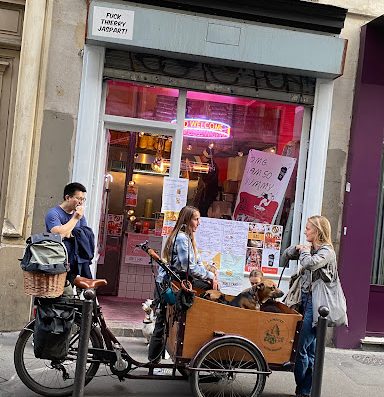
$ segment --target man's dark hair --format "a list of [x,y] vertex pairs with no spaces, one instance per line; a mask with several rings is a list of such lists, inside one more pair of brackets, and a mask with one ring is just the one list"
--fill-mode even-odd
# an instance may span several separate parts
[[76,191],[80,191],[86,193],[86,189],[83,184],[76,182],[72,182],[74,183],[70,183],[65,186],[63,196],[63,198],[64,200],[67,195],[70,196],[70,197],[74,195]]

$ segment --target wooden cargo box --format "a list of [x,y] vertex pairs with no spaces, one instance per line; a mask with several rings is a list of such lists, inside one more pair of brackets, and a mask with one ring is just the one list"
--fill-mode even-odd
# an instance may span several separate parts
[[[214,332],[237,335],[247,338],[257,345],[264,355],[267,363],[280,365],[290,361],[298,322],[303,318],[300,314],[281,303],[277,303],[283,313],[271,313],[244,309],[214,302],[195,296],[193,305],[186,313],[185,327],[183,322],[172,321],[167,346],[167,350],[173,358],[191,359],[195,356],[199,349],[214,337]],[[173,316],[171,307],[170,312],[170,320]],[[179,338],[176,337],[179,332]]]

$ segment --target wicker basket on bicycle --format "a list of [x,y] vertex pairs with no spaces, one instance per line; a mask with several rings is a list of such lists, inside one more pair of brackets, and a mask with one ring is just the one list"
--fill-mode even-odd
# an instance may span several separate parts
[[21,261],[21,267],[23,271],[24,283],[24,292],[29,295],[47,298],[54,298],[63,294],[68,269],[68,256],[67,251],[60,235],[49,233],[34,234],[26,240],[27,244],[23,258]]

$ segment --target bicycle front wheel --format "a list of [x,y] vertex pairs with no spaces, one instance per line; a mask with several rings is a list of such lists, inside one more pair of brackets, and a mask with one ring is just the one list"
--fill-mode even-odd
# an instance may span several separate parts
[[267,372],[267,366],[262,354],[246,341],[235,337],[229,338],[219,338],[202,349],[194,361],[193,365],[196,369],[191,371],[190,382],[192,392],[195,397],[256,397],[260,396],[264,388],[266,380],[266,374],[258,372]]
[[[51,397],[59,397],[72,395],[75,376],[75,372],[80,329],[78,325],[74,324],[70,340],[70,346],[68,354],[65,360],[55,362],[48,360],[36,358],[34,354],[33,341],[33,331],[29,329],[25,329],[21,331],[15,346],[14,357],[15,368],[18,375],[22,382],[31,390],[41,395]],[[96,361],[91,362],[92,357],[89,353],[87,366],[85,384],[89,383],[95,375],[99,367],[100,363]],[[102,348],[101,336],[99,331],[93,327],[90,334],[89,347]]]

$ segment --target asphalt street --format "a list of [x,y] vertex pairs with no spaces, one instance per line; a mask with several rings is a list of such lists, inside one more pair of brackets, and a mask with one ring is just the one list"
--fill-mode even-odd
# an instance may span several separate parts
[[[327,348],[326,353],[322,392],[322,397],[342,397],[383,396],[384,384],[384,352],[370,352],[346,350]],[[149,397],[167,397],[171,395],[177,397],[192,396],[188,381],[134,380],[127,380],[121,383],[115,378],[110,377],[107,370],[101,367],[96,377],[85,389],[85,396],[94,397],[100,396]],[[34,397],[38,395],[30,391],[23,385],[17,376],[13,364],[13,351],[18,333],[0,333],[0,397]],[[275,372],[268,379],[262,397],[287,397],[293,395],[295,385],[292,373]],[[147,348],[143,338],[133,338],[121,337],[120,341],[135,359],[144,359]]]

